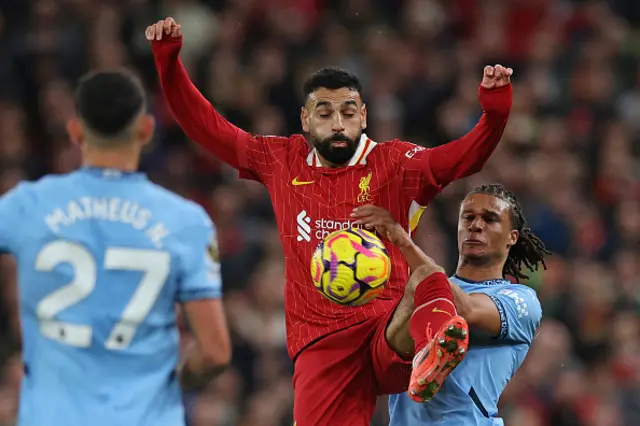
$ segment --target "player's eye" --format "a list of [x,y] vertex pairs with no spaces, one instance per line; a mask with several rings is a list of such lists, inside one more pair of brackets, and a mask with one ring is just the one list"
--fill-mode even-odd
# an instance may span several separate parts
[[355,113],[351,112],[347,112],[343,113],[344,116],[348,118],[351,118],[355,116]]

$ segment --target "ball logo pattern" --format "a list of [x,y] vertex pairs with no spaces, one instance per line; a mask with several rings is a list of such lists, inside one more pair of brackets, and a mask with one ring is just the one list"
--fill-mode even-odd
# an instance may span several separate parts
[[311,265],[311,277],[316,288],[326,297],[333,302],[344,305],[356,306],[364,304],[376,298],[384,289],[391,273],[391,265],[388,253],[382,241],[374,234],[359,227],[336,231],[327,236],[318,246],[312,258]]

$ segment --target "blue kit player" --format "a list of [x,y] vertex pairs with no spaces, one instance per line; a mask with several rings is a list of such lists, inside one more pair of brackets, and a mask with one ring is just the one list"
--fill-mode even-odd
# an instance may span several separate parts
[[[212,222],[200,207],[148,181],[143,174],[136,172],[142,147],[153,137],[154,119],[146,114],[145,94],[138,80],[125,72],[101,72],[88,75],[81,82],[76,92],[77,116],[68,123],[69,136],[82,148],[84,167],[67,175],[51,175],[34,182],[22,183],[0,198],[0,252],[14,254],[18,267],[24,370],[18,420],[19,426],[116,426],[181,426],[185,425],[180,386],[199,386],[231,361],[230,341],[223,312],[219,266],[214,255],[216,246]],[[195,344],[179,359],[179,332],[177,328],[176,302],[181,304],[195,336]]]
[[[523,266],[534,271],[540,265],[544,266],[545,246],[525,225],[522,209],[516,197],[500,184],[478,186],[462,201],[458,223],[458,238],[459,260],[455,276],[449,278],[458,314],[465,318],[470,328],[470,340],[468,352],[462,362],[450,373],[435,396],[428,402],[408,393],[393,395],[389,399],[390,426],[452,426],[494,426],[505,425],[498,415],[497,404],[501,394],[524,360],[540,323],[542,314],[540,303],[534,291],[523,285],[510,283],[505,277],[528,278],[522,271]],[[393,243],[399,246],[412,269],[428,269],[427,274],[443,274],[444,270],[437,265],[416,246],[385,210],[372,206],[365,206],[372,212],[364,224],[375,229]],[[405,330],[406,348],[411,349],[408,330]],[[397,309],[404,309],[403,304],[410,303],[410,298],[405,298]],[[428,348],[428,352],[436,350],[441,354],[440,348]]]

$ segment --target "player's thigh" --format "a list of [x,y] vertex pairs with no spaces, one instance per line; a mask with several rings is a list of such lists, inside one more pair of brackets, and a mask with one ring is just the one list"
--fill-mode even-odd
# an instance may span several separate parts
[[376,403],[376,383],[371,362],[370,347],[375,330],[375,320],[371,321],[335,333],[320,340],[302,351],[295,361],[293,382],[294,388],[294,419],[297,426],[338,426],[342,425],[369,426]]
[[[408,325],[412,310],[410,312],[406,311],[407,307],[400,301],[396,307],[385,315],[379,318],[376,330],[371,343],[371,349],[372,363],[377,384],[376,389],[378,394],[383,395],[400,393],[407,390],[411,374],[411,360],[413,356],[413,341],[408,333]],[[388,331],[391,327],[395,327],[395,333],[404,333],[404,326],[405,322],[408,342],[402,342],[401,348],[408,348],[401,352],[387,340]],[[392,336],[398,339],[398,334]]]

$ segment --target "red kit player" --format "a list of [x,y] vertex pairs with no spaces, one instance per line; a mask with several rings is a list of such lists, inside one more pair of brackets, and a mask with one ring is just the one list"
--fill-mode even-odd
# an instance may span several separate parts
[[[388,244],[393,264],[391,278],[383,294],[373,301],[361,307],[342,306],[331,302],[314,289],[310,275],[310,260],[317,245],[330,231],[355,225],[367,209],[353,210],[367,204],[374,204],[390,211],[406,231],[414,229],[425,206],[450,182],[479,172],[497,145],[506,124],[512,101],[511,70],[499,66],[485,68],[479,96],[484,113],[476,127],[460,139],[432,149],[397,140],[378,144],[365,135],[367,115],[358,78],[341,69],[323,69],[311,76],[304,85],[305,102],[301,114],[302,129],[309,135],[310,144],[302,134],[286,137],[254,136],[226,121],[193,85],[179,58],[182,41],[180,26],[170,17],[146,28],[146,38],[151,41],[157,69],[164,94],[173,113],[187,136],[238,170],[243,178],[262,182],[270,193],[284,250],[287,282],[285,300],[288,351],[294,362],[294,417],[298,426],[369,426],[377,395],[410,391],[414,399],[428,400],[438,388],[448,373],[463,358],[467,343],[466,322],[457,315],[446,275],[418,268],[409,279],[409,268],[398,247]],[[432,345],[440,344],[439,350],[429,351]],[[411,361],[416,354],[412,376]]]

